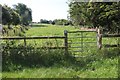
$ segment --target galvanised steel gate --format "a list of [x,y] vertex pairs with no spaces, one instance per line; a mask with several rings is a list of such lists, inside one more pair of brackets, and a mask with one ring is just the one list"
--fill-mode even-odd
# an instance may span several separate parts
[[77,57],[78,56],[82,56],[86,54],[88,54],[88,51],[89,53],[92,49],[93,50],[97,48],[97,33],[94,29],[94,31],[67,31],[68,35],[68,51],[72,52],[73,55]]

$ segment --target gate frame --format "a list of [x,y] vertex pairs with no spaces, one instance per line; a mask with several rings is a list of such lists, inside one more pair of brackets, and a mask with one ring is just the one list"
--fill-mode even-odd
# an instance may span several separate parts
[[[81,46],[81,49],[83,51],[83,38],[85,38],[83,37],[83,32],[96,32],[96,45],[99,46],[97,44],[100,44],[100,41],[101,39],[100,38],[102,38],[102,37],[98,37],[99,34],[98,34],[98,31],[99,29],[95,29],[95,30],[84,30],[84,31],[82,30],[82,31],[68,31],[66,30],[64,31],[65,38],[67,36],[67,39],[66,40],[68,40],[68,33],[77,33],[80,32],[81,33],[81,37],[80,37],[81,38],[81,42],[80,42],[82,46]],[[65,49],[66,53],[68,53],[68,45],[69,44],[68,41],[67,41],[67,45],[66,46],[67,48]],[[99,49],[101,49],[101,47],[98,47]],[[88,37],[88,38],[92,38],[92,37]],[[93,37],[94,39],[95,37]],[[86,38],[87,38],[87,37]],[[65,41],[66,42],[66,41]],[[102,42],[101,42],[102,43]],[[65,44],[66,44],[66,43]],[[71,43],[72,44],[72,43]]]

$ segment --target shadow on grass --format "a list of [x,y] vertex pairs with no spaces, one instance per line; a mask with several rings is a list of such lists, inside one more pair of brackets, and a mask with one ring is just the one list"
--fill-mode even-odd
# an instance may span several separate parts
[[[5,71],[10,71],[21,70],[25,68],[25,67],[32,68],[46,67],[50,67],[55,65],[67,67],[71,67],[77,71],[78,70],[84,67],[84,69],[87,68],[87,64],[91,64],[92,62],[99,61],[107,59],[112,59],[119,56],[120,52],[120,48],[106,49],[102,49],[104,50],[97,51],[93,54],[91,54],[85,57],[76,58],[70,55],[73,53],[69,53],[69,55],[67,58],[64,54],[64,49],[58,49],[52,50],[45,48],[47,49],[38,49],[33,46],[27,46],[23,49],[24,46],[20,45],[16,47],[17,46],[12,46],[13,48],[12,50],[8,44],[7,46],[3,47],[2,58],[3,59],[2,62],[2,70]],[[17,49],[14,49],[15,48]]]
[[12,49],[11,46],[7,45],[8,46],[4,46],[2,52],[3,50],[2,55],[2,70],[5,71],[9,71],[20,70],[24,67],[30,67],[30,68],[34,67],[38,67],[43,66],[48,67],[54,65],[56,63],[62,63],[60,62],[64,61],[65,57],[64,59],[64,50],[60,49],[52,50],[46,48],[44,49],[38,49],[33,46],[29,46],[31,45],[25,47],[22,45],[20,45],[16,47],[17,46],[12,46]]
[[[75,58],[71,57],[71,59],[69,56],[68,60],[69,62],[67,63],[70,63],[69,67],[70,65],[75,68],[72,69],[75,69],[77,71],[81,69],[84,69],[85,70],[89,68],[92,68],[92,70],[95,70],[95,66],[100,67],[102,66],[96,65],[92,67],[92,64],[96,62],[102,63],[100,65],[103,63],[104,63],[105,60],[111,59],[112,60],[116,58],[119,60],[118,62],[117,66],[118,64],[118,69],[120,66],[120,59],[119,59],[120,55],[120,48],[113,48],[105,49],[104,47],[104,49],[96,51],[95,53],[89,55],[89,54],[85,57],[79,57]],[[118,74],[120,74],[120,70],[118,70]],[[88,65],[89,63],[89,67]]]

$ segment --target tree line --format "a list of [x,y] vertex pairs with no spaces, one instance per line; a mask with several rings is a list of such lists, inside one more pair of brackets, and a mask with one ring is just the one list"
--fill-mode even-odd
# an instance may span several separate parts
[[4,25],[8,25],[8,27],[11,25],[26,25],[24,26],[30,25],[28,24],[32,22],[32,10],[26,6],[26,5],[22,3],[18,3],[17,5],[13,5],[13,8],[10,7],[6,5],[2,5],[0,4],[1,9],[2,7],[2,24]]
[[49,24],[58,25],[72,25],[71,21],[64,19],[58,19],[52,20],[40,19],[40,22],[39,23]]
[[104,31],[109,32],[117,33],[116,32],[118,31],[119,33],[120,29],[120,2],[76,2],[73,0],[71,0],[68,2],[69,6],[69,12],[70,16],[69,17],[72,23],[73,24],[77,26],[82,25],[88,25],[94,28],[97,27],[102,27]]

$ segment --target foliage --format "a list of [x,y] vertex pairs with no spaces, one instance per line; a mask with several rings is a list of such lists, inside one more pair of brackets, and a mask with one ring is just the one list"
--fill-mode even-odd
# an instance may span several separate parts
[[[7,41],[1,42],[2,47],[3,45],[2,51],[3,61],[2,59],[3,64],[2,69],[3,67],[2,77],[5,78],[117,78],[118,76],[118,65],[119,65],[118,61],[118,57],[120,52],[120,48],[107,48],[109,49],[104,48],[101,50],[94,50],[89,48],[89,50],[84,53],[80,53],[78,54],[82,54],[82,56],[77,58],[70,56],[66,59],[66,58],[64,55],[64,49],[51,50],[46,48],[42,49],[38,49],[38,45],[37,47],[35,43],[34,45],[34,41],[30,42],[32,44],[28,44],[29,40],[28,39],[27,44],[25,47],[23,43],[20,43],[23,41],[17,41],[13,40],[15,41]],[[61,35],[62,37],[64,29],[71,30],[76,30],[75,28],[71,26],[67,26],[63,27],[54,25],[48,25],[44,24],[43,26],[40,24],[36,25],[33,25],[33,27],[27,31],[26,30],[26,35],[29,36],[35,36],[33,35],[42,36]],[[113,39],[106,39],[102,41],[105,42],[109,42],[114,43],[115,40]],[[87,33],[83,35],[90,36],[94,34],[88,33]],[[39,42],[41,43],[39,39],[37,42]],[[89,41],[87,40],[91,41],[91,39],[86,40]],[[53,40],[50,42],[53,42],[55,44]],[[76,41],[75,38],[74,41]],[[71,51],[70,54],[72,54]],[[72,35],[75,36],[77,35]]]
[[11,25],[10,28],[11,26],[10,30],[7,25],[2,25],[3,29],[2,27],[2,36],[24,36],[25,34],[24,35],[25,31],[27,31],[29,28],[29,26],[23,27],[20,25],[15,25],[17,26]]
[[21,24],[25,25],[29,25],[29,24],[32,20],[32,10],[25,5],[26,4],[19,3],[16,5],[14,5],[14,8],[17,13],[21,16]]
[[10,28],[10,25],[16,25],[20,24],[27,25],[32,21],[32,12],[30,8],[26,8],[28,7],[24,4],[18,3],[18,5],[14,5],[14,9],[10,7],[6,6],[8,5],[4,5],[2,6],[1,4],[2,10],[2,24],[4,25],[8,25],[8,28]]
[[40,23],[47,24],[60,25],[71,25],[71,22],[69,20],[63,19],[56,19],[52,21],[52,20],[41,19],[40,22]]
[[104,2],[85,2],[87,3],[79,2],[75,2],[73,1],[75,0],[69,2],[69,4],[70,10],[69,8],[70,18],[74,25],[91,25],[95,28],[96,27],[101,27],[107,31],[107,32],[111,32],[116,33],[116,29],[117,30],[119,31],[120,27],[119,28],[120,22],[120,10],[119,12],[120,6],[120,2],[110,2],[104,3],[106,2],[102,3]]
[[77,26],[78,25],[84,25],[86,21],[89,16],[89,14],[87,12],[87,5],[86,7],[87,3],[83,3],[73,2],[71,1],[69,4],[70,9],[69,7],[70,20],[71,20],[73,24]]
[[2,5],[0,3],[0,24],[2,24],[2,19],[1,21],[2,17]]
[[51,24],[53,22],[51,20],[41,19],[40,18],[40,23],[47,24]]
[[64,57],[64,49],[63,51],[61,50],[50,50],[46,48],[44,49],[38,49],[34,46],[36,45],[26,45],[28,46],[21,45],[17,45],[16,47],[15,42],[16,41],[9,41],[4,44],[1,45],[4,45],[2,51],[3,63],[2,61],[3,71],[10,70],[19,69],[19,66],[21,66],[21,68],[24,67],[30,67],[45,66],[50,66],[54,64],[62,61]]
[[65,19],[55,19],[53,22],[57,25],[70,25],[71,24],[70,21],[69,21]]
[[[13,35],[12,33],[12,37],[14,35],[19,36],[17,35],[22,36],[24,35],[22,34],[25,33],[24,29],[26,29],[27,31],[28,28],[24,26],[30,25],[29,24],[32,20],[32,12],[30,8],[29,8],[24,4],[18,3],[18,5],[14,5],[14,8],[8,7],[7,5],[3,5],[3,7],[0,3],[0,5],[2,9],[2,22],[3,28],[2,31],[3,35],[11,36],[11,31],[15,32],[14,33]],[[21,26],[18,28],[20,28],[19,31],[17,27],[20,25],[23,25],[22,26],[21,28]],[[3,26],[5,26],[8,25],[8,28],[6,28]],[[23,26],[24,28],[22,28]],[[21,33],[22,31],[23,33]]]
[[120,24],[120,10],[119,12],[120,6],[120,2],[110,2],[106,3],[90,3],[88,4],[89,8],[90,8],[88,12],[91,12],[89,13],[93,15],[91,15],[91,20],[94,26],[99,26],[104,27],[102,28],[108,31],[106,32],[111,32],[116,33],[116,30],[117,32],[120,28],[119,26]]
[[[24,50],[20,49],[20,52],[19,52],[16,50],[12,51],[14,50],[7,51],[7,55],[10,54],[8,55],[10,56],[5,56],[6,53],[4,53],[4,56],[3,69],[5,69],[5,71],[3,71],[3,79],[4,77],[11,78],[117,78],[118,76],[118,72],[117,74],[118,68],[118,56],[120,52],[120,50],[119,48],[113,49],[104,49],[96,53],[94,53],[94,50],[92,55],[89,55],[85,57],[75,58],[70,57],[69,59],[65,59],[64,57],[65,56],[61,54],[62,52],[61,50],[55,51],[50,51],[53,53],[49,53],[45,51],[40,50],[33,48],[35,49],[25,49],[27,53],[27,55]],[[27,48],[32,48],[32,46],[27,46]],[[10,71],[11,72],[6,72],[6,70]],[[11,61],[13,61],[14,62],[10,64]],[[4,64],[5,60],[7,63]],[[13,52],[13,54],[9,53],[11,52]],[[7,48],[5,51],[6,52]],[[19,53],[14,53],[17,52]],[[22,45],[21,47],[23,47]]]
[[12,23],[13,25],[17,25],[20,24],[20,16],[19,15],[15,10],[11,9],[12,19]]
[[6,25],[6,24],[10,25],[11,24],[16,25],[20,24],[20,17],[18,13],[17,12],[6,5],[5,5],[3,6],[2,7],[2,24]]

